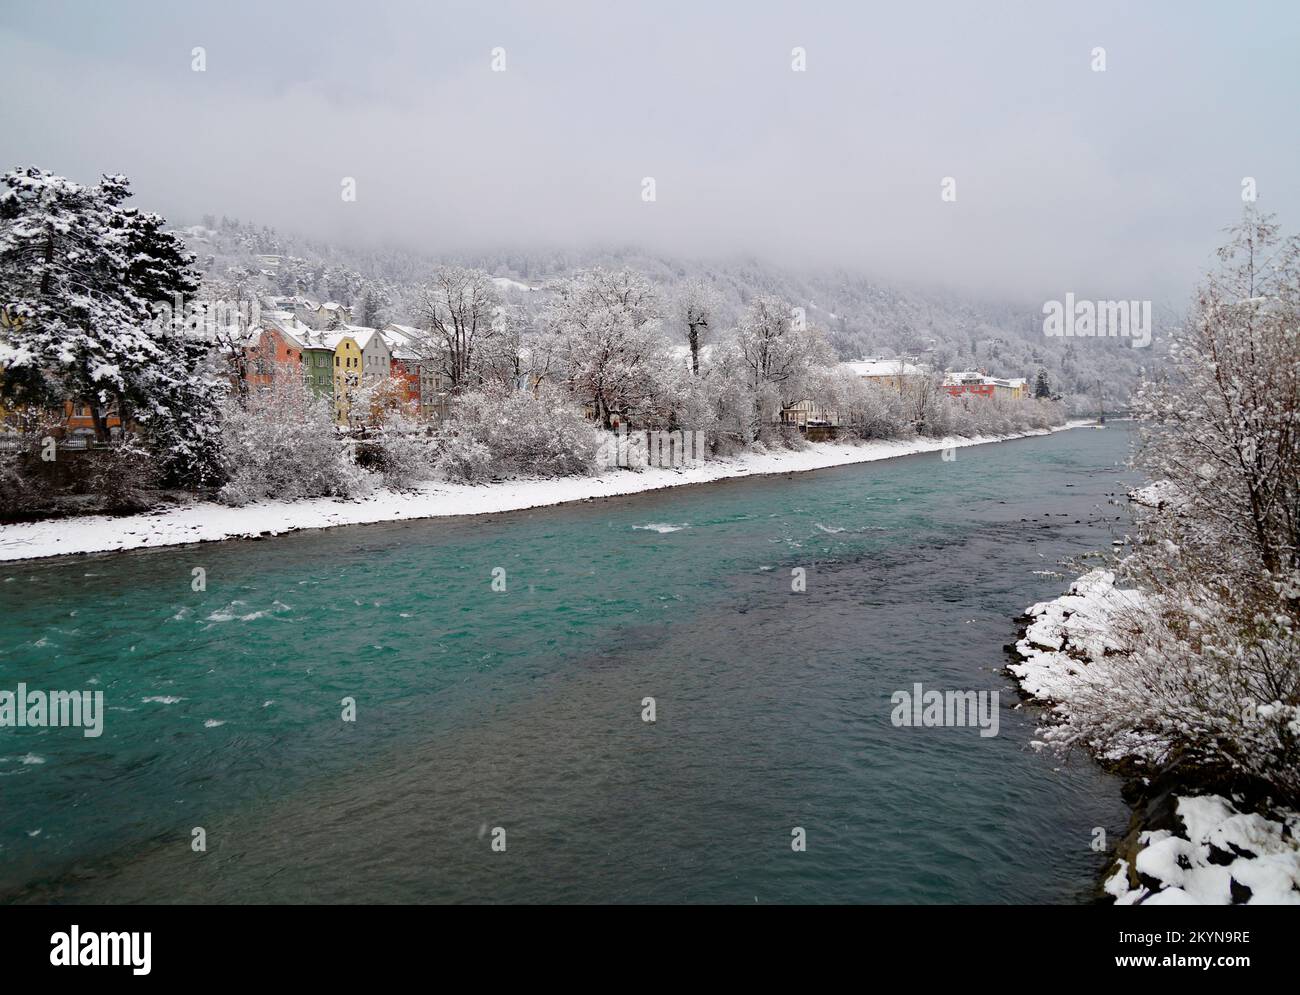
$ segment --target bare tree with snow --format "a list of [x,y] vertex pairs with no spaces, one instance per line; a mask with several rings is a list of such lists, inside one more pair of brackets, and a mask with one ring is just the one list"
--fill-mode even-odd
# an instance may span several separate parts
[[583,272],[559,284],[542,320],[553,338],[567,387],[576,398],[591,406],[597,423],[609,429],[616,414],[635,414],[654,393],[654,379],[663,375],[668,365],[667,350],[659,325],[659,302],[650,284],[644,277],[629,270],[614,272],[597,269]]
[[497,288],[488,274],[481,270],[453,267],[438,270],[432,281],[417,290],[411,307],[418,325],[429,332],[431,345],[437,354],[428,357],[439,362],[452,392],[458,394],[477,386],[476,360],[486,341],[499,332],[498,313],[501,303]]

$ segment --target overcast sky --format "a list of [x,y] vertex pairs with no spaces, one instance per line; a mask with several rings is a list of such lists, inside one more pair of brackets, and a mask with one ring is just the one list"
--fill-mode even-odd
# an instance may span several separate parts
[[[1300,227],[1300,3],[1076,2],[890,3],[631,3],[163,2],[11,3],[0,6],[0,48],[5,76],[0,123],[3,165],[35,164],[86,181],[107,170],[131,176],[139,204],[180,221],[223,213],[307,234],[408,245],[439,253],[499,246],[634,244],[691,256],[750,253],[791,265],[834,263],[871,274],[1027,297],[1181,298],[1208,262],[1221,228],[1240,215],[1242,177],[1256,178],[1260,208],[1275,211],[1289,232]],[[956,202],[940,199],[943,177],[956,179]],[[806,49],[806,72],[791,71],[794,47]],[[655,178],[657,200],[642,201],[642,178]],[[340,197],[343,177],[356,180],[356,202]],[[505,49],[506,72],[492,72],[493,48]],[[195,46],[206,50],[206,72],[191,69]],[[1105,48],[1106,71],[1091,69],[1095,47]]]

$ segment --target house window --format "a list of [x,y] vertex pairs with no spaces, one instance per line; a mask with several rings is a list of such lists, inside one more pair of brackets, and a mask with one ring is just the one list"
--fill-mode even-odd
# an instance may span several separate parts
[[339,362],[339,358],[336,354],[335,358],[335,362],[334,364],[337,368],[340,364]]

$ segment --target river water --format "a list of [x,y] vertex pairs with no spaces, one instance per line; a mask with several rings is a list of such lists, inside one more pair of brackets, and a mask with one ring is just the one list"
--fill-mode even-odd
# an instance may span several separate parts
[[[1126,428],[1115,425],[958,450],[952,462],[935,453],[800,475],[739,481],[491,517],[342,528],[284,537],[0,567],[0,688],[103,690],[106,713],[100,738],[69,728],[0,728],[0,901],[111,902],[1074,902],[1087,900],[1104,857],[1090,850],[1095,826],[1114,836],[1128,820],[1117,782],[1081,755],[1066,761],[1031,749],[1038,711],[1022,706],[1002,670],[1016,615],[1032,602],[1057,595],[1074,575],[1060,560],[1109,548],[1129,519],[1111,500],[1128,486]],[[999,734],[983,738],[976,728],[897,728],[890,722],[892,694],[918,683],[929,689],[999,692]],[[806,571],[806,591],[791,590],[795,567]],[[657,721],[642,721],[644,698],[653,697]],[[206,571],[206,591],[193,591],[193,568]],[[807,850],[791,849],[793,828],[803,828]],[[344,698],[355,701],[355,721],[343,721]]]

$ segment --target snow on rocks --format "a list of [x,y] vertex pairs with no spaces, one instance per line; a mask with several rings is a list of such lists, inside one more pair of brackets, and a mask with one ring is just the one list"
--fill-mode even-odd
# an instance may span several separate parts
[[[1028,623],[1023,637],[1013,647],[1022,662],[1009,664],[1007,668],[1028,697],[1052,708],[1058,718],[1067,718],[1074,702],[1088,695],[1094,701],[1107,688],[1114,659],[1124,650],[1116,635],[1116,623],[1123,614],[1140,608],[1145,602],[1142,592],[1116,587],[1114,572],[1098,568],[1077,579],[1064,596],[1031,606],[1026,613]],[[1117,745],[1097,751],[1100,759],[1118,762],[1132,757],[1152,765],[1164,761],[1169,743],[1154,734],[1130,732],[1117,739]],[[1045,742],[1035,741],[1033,747],[1042,748]]]
[[1175,507],[1184,502],[1181,493],[1172,482],[1161,480],[1143,487],[1130,490],[1127,495],[1130,501],[1137,505],[1147,508],[1158,510],[1167,507]]
[[1023,638],[1016,643],[1016,650],[1024,662],[1007,667],[1028,695],[1045,702],[1068,704],[1071,694],[1082,682],[1104,679],[1106,653],[1121,650],[1113,635],[1112,617],[1115,613],[1139,606],[1141,597],[1138,591],[1117,589],[1113,572],[1098,568],[1075,581],[1066,595],[1031,606],[1026,613],[1030,620]]
[[1162,829],[1139,833],[1139,847],[1131,866],[1123,857],[1117,861],[1115,872],[1107,879],[1103,889],[1120,905],[1225,904],[1300,904],[1300,844],[1295,836],[1300,828],[1300,814],[1287,812],[1276,820],[1238,810],[1231,801],[1217,795],[1178,796],[1175,809],[1183,832]]
[[[1145,778],[1132,828],[1102,888],[1118,904],[1300,904],[1300,814],[1285,811],[1266,815],[1217,795],[1182,793],[1187,784],[1174,763],[1155,778],[1170,791]],[[1140,607],[1148,597],[1141,592],[1116,587],[1114,573],[1098,568],[1077,579],[1066,595],[1030,606],[1024,636],[1014,645],[1021,662],[1007,666],[1027,694],[1063,717],[1084,694],[1105,693],[1113,671],[1124,660],[1116,634],[1120,614]],[[1108,751],[1094,750],[1102,761],[1138,761],[1142,769],[1152,770],[1168,761],[1169,744],[1154,734],[1132,733]]]

